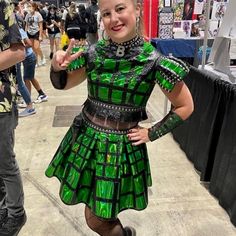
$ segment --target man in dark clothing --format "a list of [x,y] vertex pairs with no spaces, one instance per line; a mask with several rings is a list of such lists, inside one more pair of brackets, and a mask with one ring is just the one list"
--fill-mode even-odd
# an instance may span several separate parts
[[87,6],[86,12],[87,18],[86,16],[88,23],[87,35],[87,39],[89,43],[89,44],[93,44],[97,42],[98,38],[97,31],[98,30],[97,23],[97,15],[98,9],[97,0],[91,0],[91,4],[88,8]]
[[14,145],[14,130],[17,124],[17,118],[18,112],[15,104],[16,94],[15,77],[16,71],[14,65],[24,59],[25,55],[25,51],[17,25],[15,22],[15,17],[12,11],[13,7],[9,6],[9,0],[1,0],[0,3],[0,236],[8,236],[17,235],[20,230],[26,221],[26,216],[23,204],[24,196],[22,182],[19,169],[15,157],[13,149]]

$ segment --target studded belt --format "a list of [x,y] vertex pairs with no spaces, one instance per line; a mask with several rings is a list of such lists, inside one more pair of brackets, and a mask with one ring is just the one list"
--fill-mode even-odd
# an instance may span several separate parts
[[135,107],[118,105],[106,103],[89,98],[85,101],[83,111],[88,114],[92,116],[96,117],[100,119],[106,119],[111,121],[128,122],[139,122],[139,121],[147,119],[146,108],[144,107]]

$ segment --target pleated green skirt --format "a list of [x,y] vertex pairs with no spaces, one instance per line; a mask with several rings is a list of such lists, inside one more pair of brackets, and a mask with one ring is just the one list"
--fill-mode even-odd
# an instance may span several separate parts
[[142,210],[147,207],[148,201],[148,186],[151,186],[151,178],[150,169],[146,146],[145,144],[134,146],[128,139],[126,134],[112,134],[98,131],[84,123],[79,125],[72,125],[66,134],[45,173],[47,177],[56,177],[61,181],[60,192],[60,198],[66,204],[71,205],[81,203],[85,203],[97,217],[108,219],[113,219],[117,218],[117,214],[123,210],[128,209]]

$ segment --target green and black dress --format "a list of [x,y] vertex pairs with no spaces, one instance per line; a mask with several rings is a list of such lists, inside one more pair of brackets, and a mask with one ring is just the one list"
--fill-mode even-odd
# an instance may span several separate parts
[[[46,171],[48,177],[56,176],[61,181],[60,196],[64,204],[71,204],[85,203],[97,217],[107,219],[116,219],[118,213],[126,209],[142,210],[148,206],[148,193],[147,189],[152,183],[146,145],[133,146],[127,135],[129,129],[134,127],[142,120],[148,119],[145,108],[152,91],[156,83],[169,92],[174,88],[175,84],[183,79],[189,70],[185,63],[173,57],[169,58],[160,55],[152,45],[139,37],[135,37],[134,39],[121,45],[112,42],[100,41],[95,45],[88,48],[84,53],[82,57],[71,63],[68,70],[74,70],[85,65],[88,81],[88,97],[84,104],[82,112],[77,116],[61,143],[54,157]],[[103,121],[103,125],[100,125],[95,121]]]

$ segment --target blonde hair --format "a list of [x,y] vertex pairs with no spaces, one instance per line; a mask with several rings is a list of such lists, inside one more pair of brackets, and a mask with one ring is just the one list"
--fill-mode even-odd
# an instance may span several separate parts
[[[137,21],[136,25],[137,29],[136,30],[137,34],[143,37],[147,36],[146,35],[146,31],[144,26],[143,17],[143,4],[142,2],[144,1],[140,0],[132,0],[134,4],[135,7],[138,4],[140,4],[140,16],[136,18],[136,23]],[[100,3],[100,1],[98,0],[98,6]]]
[[69,9],[68,13],[71,18],[73,19],[76,13],[76,4],[74,3],[72,3],[69,8]]

